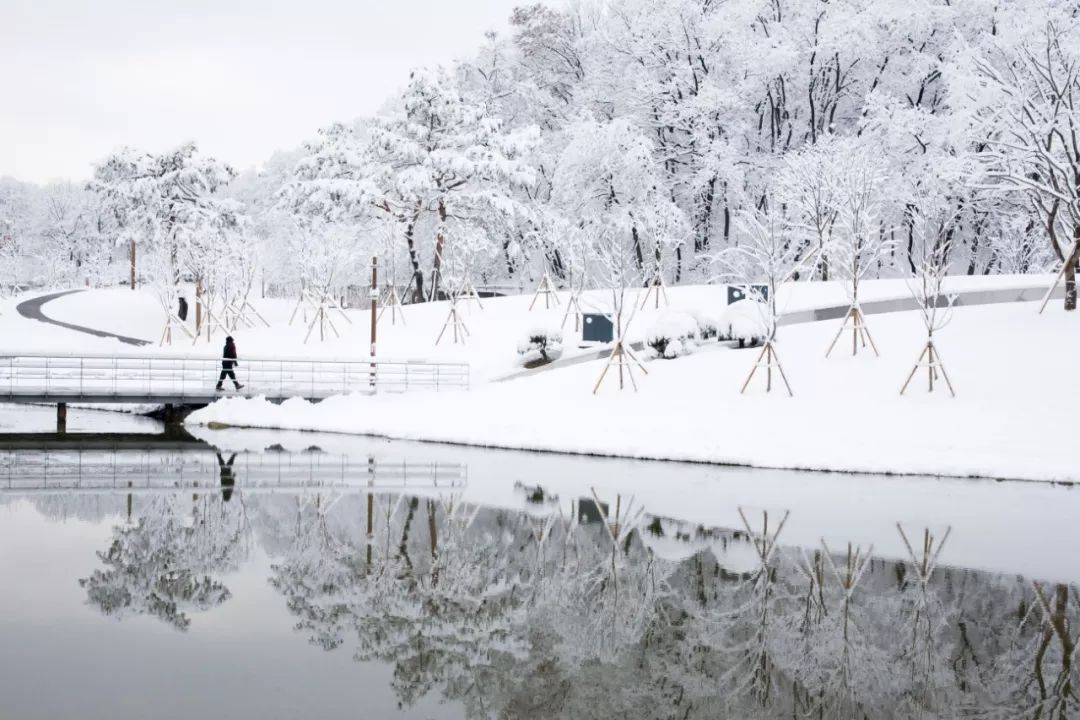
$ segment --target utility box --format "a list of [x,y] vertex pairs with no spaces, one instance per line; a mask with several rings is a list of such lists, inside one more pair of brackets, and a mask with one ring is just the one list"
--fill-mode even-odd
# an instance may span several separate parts
[[597,504],[596,501],[590,498],[580,498],[577,503],[578,507],[577,512],[579,524],[603,523],[608,512],[608,505],[604,503]]
[[582,319],[582,341],[593,343],[611,343],[614,339],[614,326],[610,317],[603,314],[596,313],[594,314],[583,314]]
[[748,298],[749,297],[760,302],[768,302],[768,286],[763,284],[755,284],[751,285],[727,285],[727,304],[729,305]]

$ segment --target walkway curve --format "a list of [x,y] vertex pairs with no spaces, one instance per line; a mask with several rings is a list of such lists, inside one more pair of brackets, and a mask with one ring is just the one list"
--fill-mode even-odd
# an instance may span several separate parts
[[[953,307],[975,306],[1007,303],[1039,301],[1044,298],[1047,290],[1045,286],[1022,287],[961,291],[949,294],[954,297]],[[612,351],[609,346],[596,351],[572,356],[534,368],[522,370],[494,379],[494,383],[518,379],[549,371],[609,357]],[[809,323],[843,318],[851,307],[847,304],[802,310],[786,314],[778,319],[778,326]],[[859,304],[863,313],[869,315],[918,310],[919,302],[914,297],[905,297],[870,301]],[[1057,287],[1052,294],[1052,299],[1064,298],[1064,287]],[[644,347],[641,341],[630,344],[633,351],[642,351]],[[938,302],[943,306],[947,303],[946,297],[941,297]],[[707,348],[721,347],[718,343]]]
[[150,345],[149,341],[129,337],[52,319],[45,315],[42,309],[45,304],[55,299],[84,291],[77,289],[48,294],[27,300],[17,305],[16,310],[22,317],[33,320],[98,337],[115,339],[126,344],[138,347]]

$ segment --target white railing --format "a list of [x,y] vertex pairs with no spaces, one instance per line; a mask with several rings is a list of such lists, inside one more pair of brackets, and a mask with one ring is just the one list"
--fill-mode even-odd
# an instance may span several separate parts
[[[222,358],[142,355],[129,356],[19,354],[0,356],[0,400],[18,400],[66,398],[70,401],[152,401],[159,398],[173,402],[203,402],[214,395],[222,365]],[[320,399],[334,395],[357,392],[465,389],[469,387],[470,372],[467,363],[341,359],[290,359],[242,358],[233,370],[246,395],[263,395],[274,399],[296,397]],[[224,388],[233,390],[232,379],[225,379]]]
[[359,457],[322,453],[231,453],[208,450],[22,450],[0,451],[0,493],[30,494],[65,492],[99,493],[104,492],[145,493],[220,490],[222,478],[233,480],[236,490],[274,492],[314,489],[332,489],[343,492],[365,492],[399,490],[450,490],[463,488],[467,481],[467,470],[463,464]]

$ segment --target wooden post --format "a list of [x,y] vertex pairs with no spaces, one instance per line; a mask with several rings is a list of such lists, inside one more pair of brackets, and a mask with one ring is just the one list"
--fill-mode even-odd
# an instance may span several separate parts
[[374,361],[376,354],[377,321],[378,309],[378,297],[377,256],[372,256],[371,283],[369,296],[370,300],[370,355],[373,361],[370,366],[370,377],[369,384],[373,391],[376,385],[376,365]]
[[201,275],[196,278],[195,299],[196,297],[195,318],[195,335],[198,336],[200,334],[202,326],[202,317],[203,313],[202,302],[203,292]]
[[63,402],[57,404],[57,426],[56,431],[58,434],[62,434],[66,433],[67,417],[67,404]]
[[130,290],[136,290],[136,247],[135,240],[131,238],[130,245]]

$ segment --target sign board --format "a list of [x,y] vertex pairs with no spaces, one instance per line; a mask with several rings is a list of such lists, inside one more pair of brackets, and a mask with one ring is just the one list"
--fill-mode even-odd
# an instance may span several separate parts
[[595,500],[590,498],[582,498],[578,500],[578,520],[581,524],[600,523],[604,522],[608,512],[608,503],[603,503],[597,504]]
[[591,314],[587,313],[582,316],[583,323],[582,330],[582,342],[611,343],[614,339],[614,326],[612,321],[609,316],[597,313]]
[[727,285],[727,302],[729,305],[735,302],[746,299],[749,297],[760,302],[768,302],[768,286],[763,284],[741,285]]

